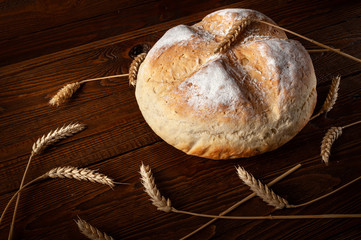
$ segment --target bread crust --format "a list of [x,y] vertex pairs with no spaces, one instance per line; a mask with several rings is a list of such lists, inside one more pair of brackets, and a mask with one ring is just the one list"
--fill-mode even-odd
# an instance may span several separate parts
[[298,41],[288,39],[284,32],[259,23],[252,23],[236,42],[226,52],[215,54],[214,51],[236,21],[245,18],[257,19],[274,23],[271,19],[256,11],[244,9],[225,9],[208,15],[200,22],[192,26],[181,25],[171,29],[154,45],[139,69],[136,90],[136,100],[145,119],[154,132],[168,143],[188,154],[214,159],[225,159],[247,157],[273,150],[281,146],[291,139],[307,124],[316,104],[316,79],[311,59],[308,53]]

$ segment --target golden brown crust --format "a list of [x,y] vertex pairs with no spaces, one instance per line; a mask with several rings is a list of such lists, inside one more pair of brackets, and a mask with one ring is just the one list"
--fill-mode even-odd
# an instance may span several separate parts
[[168,143],[189,154],[214,159],[222,159],[248,157],[278,148],[292,138],[307,124],[316,103],[316,80],[311,60],[307,52],[299,42],[287,39],[285,33],[259,23],[251,23],[248,27],[224,53],[215,54],[214,51],[235,22],[245,17],[273,22],[269,18],[255,11],[242,9],[227,9],[208,15],[200,22],[190,27],[181,25],[169,30],[154,46],[139,69],[136,96],[140,108],[144,117],[153,130]]

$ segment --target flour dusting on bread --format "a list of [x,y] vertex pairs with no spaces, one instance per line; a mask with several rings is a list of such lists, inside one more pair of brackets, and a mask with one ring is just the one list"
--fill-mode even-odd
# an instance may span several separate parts
[[195,32],[189,27],[185,25],[179,25],[175,27],[174,27],[169,30],[162,36],[152,48],[148,54],[152,55],[155,54],[160,54],[160,50],[164,51],[166,48],[175,44],[181,44],[192,39],[195,35]]
[[202,109],[210,112],[217,111],[220,106],[225,106],[230,109],[234,109],[235,105],[241,94],[235,79],[227,71],[224,67],[221,60],[213,60],[207,64],[201,69],[181,83],[178,88],[180,90],[186,90],[186,102],[197,110]]

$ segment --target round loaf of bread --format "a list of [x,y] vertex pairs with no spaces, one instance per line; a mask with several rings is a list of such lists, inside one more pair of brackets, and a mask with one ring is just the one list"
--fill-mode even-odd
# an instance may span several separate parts
[[307,124],[316,104],[316,79],[312,62],[308,53],[298,41],[288,39],[284,32],[258,22],[253,22],[240,34],[232,45],[223,52],[215,53],[217,47],[237,21],[246,18],[274,22],[264,15],[254,10],[240,9],[226,9],[209,14],[200,22],[192,26],[179,25],[167,31],[148,53],[138,72],[136,91],[136,100],[145,119],[154,132],[168,143],[188,154],[214,159],[223,159],[248,157],[276,149],[291,139]]

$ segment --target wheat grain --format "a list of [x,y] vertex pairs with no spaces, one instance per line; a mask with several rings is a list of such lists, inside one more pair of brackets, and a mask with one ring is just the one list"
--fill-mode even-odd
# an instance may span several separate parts
[[245,184],[249,186],[252,191],[264,201],[270,205],[275,207],[277,209],[281,209],[286,207],[289,205],[287,200],[274,193],[267,185],[262,184],[259,180],[255,179],[253,175],[249,173],[242,167],[238,166],[236,169],[239,177]]
[[327,132],[324,137],[322,141],[321,148],[321,155],[322,159],[326,165],[328,165],[331,148],[336,139],[342,134],[342,127],[331,127]]
[[110,186],[110,187],[114,187],[114,181],[110,178],[106,176],[103,174],[96,172],[96,171],[85,168],[79,168],[68,166],[64,167],[59,167],[51,169],[50,171],[46,173],[48,177],[53,178],[72,178],[81,181],[87,181],[94,182]]
[[66,126],[64,126],[53,131],[51,131],[46,135],[44,135],[35,142],[32,147],[32,155],[37,155],[44,151],[48,146],[53,144],[61,140],[62,139],[69,137],[85,129],[86,125],[79,123],[71,123]]
[[233,27],[229,30],[229,32],[225,37],[220,43],[214,52],[216,53],[221,52],[223,52],[230,47],[232,43],[234,43],[237,38],[241,32],[245,30],[245,29],[252,21],[249,19],[246,18],[236,22]]
[[84,220],[79,217],[78,216],[78,220],[75,220],[76,223],[81,233],[87,237],[92,240],[113,240],[115,239],[110,236],[109,236],[105,233],[101,232],[101,231],[90,224]]
[[138,55],[137,55],[133,61],[132,62],[130,66],[129,73],[129,84],[133,86],[137,85],[136,84],[137,76],[139,68],[142,63],[146,57],[147,54],[146,53],[142,53]]
[[149,195],[154,206],[156,206],[158,210],[160,210],[166,212],[170,212],[174,209],[171,206],[171,201],[160,194],[160,192],[157,187],[150,168],[149,166],[145,166],[142,162],[141,168],[140,166],[141,181],[145,189],[145,192]]
[[53,106],[59,106],[70,98],[71,98],[74,93],[80,88],[81,84],[78,82],[73,82],[75,83],[70,83],[61,88],[54,96],[50,99],[49,104]]
[[114,75],[102,77],[89,79],[82,80],[79,82],[80,84],[93,81],[97,81],[107,79],[115,78],[120,77],[129,76],[129,74],[116,74],[118,75]]

